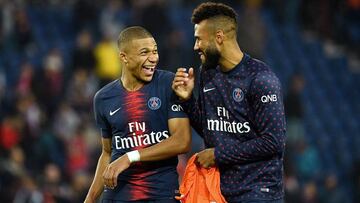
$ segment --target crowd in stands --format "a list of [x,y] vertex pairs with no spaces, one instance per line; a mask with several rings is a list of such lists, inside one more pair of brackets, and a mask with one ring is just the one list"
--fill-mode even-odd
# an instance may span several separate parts
[[[51,0],[42,1],[4,0],[0,2],[0,177],[0,202],[62,203],[83,201],[92,179],[101,148],[99,131],[95,125],[92,104],[93,95],[105,84],[117,78],[121,71],[118,56],[116,40],[118,33],[125,27],[131,25],[142,25],[150,31],[158,42],[160,61],[158,68],[174,71],[179,67],[198,67],[199,61],[193,51],[193,26],[190,21],[191,11],[201,1],[175,0],[108,0],[104,1],[70,0],[61,1]],[[324,44],[325,50],[330,57],[342,52],[349,56],[356,71],[359,66],[359,15],[360,3],[356,0],[339,1],[281,0],[262,1],[258,0],[221,1],[234,6],[239,14],[239,43],[243,50],[260,59],[264,59],[267,52],[268,30],[262,16],[264,12],[271,12],[275,17],[275,23],[286,26],[291,25],[298,25],[304,33],[304,37],[313,36]],[[343,188],[336,173],[324,176],[318,149],[307,142],[303,120],[304,109],[301,96],[307,79],[299,72],[295,72],[284,87],[287,122],[287,145],[285,157],[285,180],[286,202],[295,203],[331,203],[360,202],[360,165],[353,164],[354,183],[351,189]],[[202,141],[195,136],[192,153],[200,150],[203,146]],[[188,156],[182,156],[178,171],[182,171]]]

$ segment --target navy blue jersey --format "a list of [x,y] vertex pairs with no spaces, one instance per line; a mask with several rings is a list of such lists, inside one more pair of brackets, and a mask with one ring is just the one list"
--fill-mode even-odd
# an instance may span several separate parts
[[[175,74],[166,71],[156,70],[153,77],[152,81],[144,86],[139,91],[129,92],[123,87],[120,80],[116,80],[99,90],[94,98],[94,107],[96,123],[100,129],[103,138],[111,138],[112,142],[111,162],[115,160],[119,157],[130,151],[151,146],[162,141],[170,136],[168,125],[168,119],[175,118],[187,117],[179,104],[175,103],[176,98],[171,88],[171,84]],[[178,175],[176,169],[178,161],[176,156],[165,160],[153,162],[140,162],[132,164],[130,167],[118,176],[118,183],[115,189],[105,189],[103,195],[103,199],[125,201],[172,198],[178,188]]]
[[197,101],[193,98],[183,104],[185,110],[189,115],[192,125],[204,139],[206,147],[215,147],[215,161],[220,170],[221,178],[221,191],[228,202],[236,202],[250,200],[271,200],[283,197],[283,155],[285,144],[285,119],[281,89],[279,80],[266,64],[245,54],[242,60],[234,69],[228,72],[222,72],[218,68],[205,70],[201,70],[199,97]]

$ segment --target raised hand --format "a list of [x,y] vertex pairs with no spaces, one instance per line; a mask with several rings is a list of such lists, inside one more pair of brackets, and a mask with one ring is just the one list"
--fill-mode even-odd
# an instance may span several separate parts
[[187,73],[185,68],[178,68],[174,79],[172,84],[172,88],[176,94],[180,99],[185,101],[189,99],[191,97],[194,86],[195,80],[194,76],[194,72],[193,68],[190,68],[188,72],[189,73]]

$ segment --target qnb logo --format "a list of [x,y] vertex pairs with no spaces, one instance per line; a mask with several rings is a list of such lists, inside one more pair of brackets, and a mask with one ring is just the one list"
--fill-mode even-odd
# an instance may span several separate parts
[[264,103],[276,102],[277,100],[277,96],[276,94],[272,94],[270,95],[265,95],[261,96],[261,102]]
[[183,111],[183,107],[182,106],[178,104],[175,104],[171,106],[171,110],[175,112]]

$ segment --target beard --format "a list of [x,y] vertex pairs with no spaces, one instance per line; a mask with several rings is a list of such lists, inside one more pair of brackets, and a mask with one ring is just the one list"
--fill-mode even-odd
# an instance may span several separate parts
[[215,69],[219,62],[220,57],[220,53],[219,52],[214,44],[210,44],[208,48],[206,49],[205,54],[205,60],[202,66],[204,69],[205,70],[211,69]]

